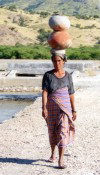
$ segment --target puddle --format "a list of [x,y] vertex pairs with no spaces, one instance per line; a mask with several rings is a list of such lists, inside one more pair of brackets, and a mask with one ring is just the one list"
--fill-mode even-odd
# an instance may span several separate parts
[[22,93],[24,94],[20,93],[12,94],[13,93],[9,94],[11,93],[7,94],[1,93],[0,96],[0,123],[2,123],[2,122],[11,118],[17,113],[24,109],[25,107],[31,105],[33,102],[34,104],[35,99],[40,96],[42,95],[38,93],[27,94],[29,93]]
[[35,101],[28,101],[30,100],[26,101],[20,100],[22,101],[16,100],[18,101],[12,100],[0,100],[0,123],[2,123],[2,122],[11,118],[14,116],[15,116],[15,114],[19,112],[25,108],[25,107],[30,105]]

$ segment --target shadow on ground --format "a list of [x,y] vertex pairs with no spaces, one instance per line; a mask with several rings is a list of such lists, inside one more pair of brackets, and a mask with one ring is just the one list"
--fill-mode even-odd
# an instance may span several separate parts
[[47,167],[58,168],[56,166],[44,164],[44,165],[40,163],[37,162],[43,162],[48,163],[48,160],[42,159],[37,159],[35,160],[31,159],[27,159],[13,158],[9,158],[5,157],[7,158],[0,158],[0,162],[3,163],[12,163],[21,164],[34,165],[39,166],[37,165],[42,166],[46,166]]

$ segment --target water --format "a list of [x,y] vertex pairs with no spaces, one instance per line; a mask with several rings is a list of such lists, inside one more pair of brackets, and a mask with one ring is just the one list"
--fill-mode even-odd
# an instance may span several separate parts
[[15,100],[34,100],[38,97],[41,96],[41,93],[33,93],[29,94],[31,93],[25,93],[23,94],[20,92],[15,94],[13,93],[5,93],[7,94],[1,93],[0,96],[0,100],[8,99]]
[[2,122],[11,118],[15,116],[15,114],[19,112],[25,108],[27,106],[31,105],[37,97],[41,96],[41,94],[39,93],[29,93],[27,92],[22,94],[21,92],[17,93],[6,93],[6,94],[3,92],[1,92],[0,95],[0,123],[2,123]]
[[19,112],[25,108],[25,107],[30,105],[35,101],[28,101],[30,100],[26,101],[22,101],[16,100],[18,101],[12,100],[0,100],[0,123],[2,123],[2,122],[11,118],[14,116],[15,116],[15,114]]
[[5,120],[7,120],[13,117],[14,115],[15,117],[15,114],[19,112],[25,108],[25,107],[30,105],[34,102],[32,101],[21,101],[7,100],[0,100],[0,123],[1,123]]

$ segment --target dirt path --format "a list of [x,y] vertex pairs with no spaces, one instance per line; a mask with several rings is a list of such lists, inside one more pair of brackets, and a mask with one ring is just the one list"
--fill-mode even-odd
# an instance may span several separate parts
[[67,146],[65,156],[65,161],[67,165],[67,168],[63,170],[56,169],[57,165],[57,161],[53,164],[46,162],[50,155],[50,150],[48,138],[48,133],[45,121],[43,119],[41,116],[41,98],[38,98],[35,103],[30,106],[26,107],[24,111],[22,111],[18,114],[16,118],[11,119],[0,125],[0,134],[1,132],[0,139],[0,175],[59,175],[100,175],[100,137],[99,139],[100,133],[100,88],[93,87],[95,88],[90,88],[78,90],[75,95],[76,97],[76,103],[78,114],[77,122],[75,120],[76,129],[76,133],[75,142],[73,146]]

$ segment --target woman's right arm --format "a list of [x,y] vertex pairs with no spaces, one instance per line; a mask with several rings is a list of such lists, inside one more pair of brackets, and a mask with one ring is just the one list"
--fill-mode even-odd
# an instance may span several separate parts
[[47,105],[48,91],[47,90],[43,90],[42,93],[42,116],[46,119],[48,116]]

